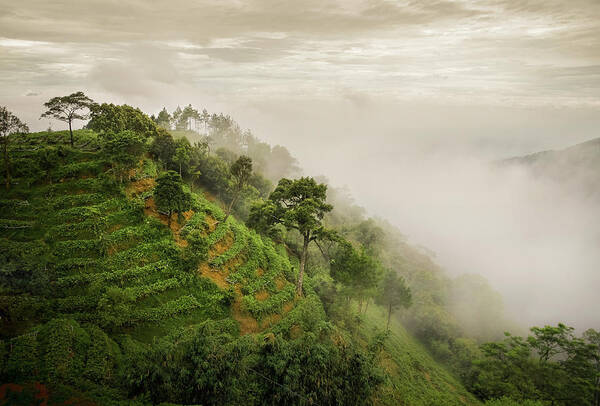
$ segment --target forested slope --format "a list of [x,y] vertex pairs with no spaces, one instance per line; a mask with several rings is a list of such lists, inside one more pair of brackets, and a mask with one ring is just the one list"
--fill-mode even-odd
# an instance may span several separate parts
[[302,297],[295,292],[298,261],[282,243],[260,235],[231,216],[226,220],[221,206],[184,186],[192,198],[190,208],[169,220],[157,208],[153,193],[162,163],[146,152],[120,175],[96,131],[76,131],[74,147],[68,147],[68,132],[49,132],[21,135],[11,140],[12,187],[0,199],[0,237],[2,266],[0,300],[1,323],[0,366],[2,385],[0,404],[30,404],[36,397],[52,404],[130,404],[127,398],[139,403],[230,404],[430,404],[434,398],[445,404],[473,404],[477,402],[396,325],[389,338],[382,341],[383,327],[376,307],[346,327],[329,319],[313,287],[317,282],[307,275]]

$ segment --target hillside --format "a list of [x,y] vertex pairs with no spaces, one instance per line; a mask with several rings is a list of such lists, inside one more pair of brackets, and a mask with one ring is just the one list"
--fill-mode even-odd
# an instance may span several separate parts
[[258,234],[231,216],[225,222],[222,204],[184,186],[192,198],[191,208],[170,222],[158,209],[152,193],[162,165],[149,154],[143,155],[121,182],[115,175],[96,132],[85,130],[76,132],[76,146],[68,148],[68,132],[37,133],[15,137],[10,145],[14,184],[0,199],[0,239],[2,271],[0,290],[0,368],[3,384],[0,388],[0,404],[29,404],[34,397],[56,404],[130,404],[127,398],[142,404],[166,402],[188,404],[364,404],[450,405],[477,404],[476,400],[397,323],[379,352],[375,351],[385,319],[381,309],[373,305],[356,332],[334,324],[327,316],[308,274],[303,297],[295,293],[298,259],[289,255],[290,248]]
[[595,199],[600,198],[598,191],[600,187],[600,178],[597,173],[600,166],[600,137],[560,150],[554,150],[538,152],[533,154],[512,158],[501,161],[502,165],[526,168],[539,178],[557,182],[570,191],[584,194]]

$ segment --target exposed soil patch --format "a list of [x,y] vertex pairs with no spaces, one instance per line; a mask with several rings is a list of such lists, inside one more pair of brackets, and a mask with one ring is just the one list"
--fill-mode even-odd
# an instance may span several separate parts
[[256,275],[259,277],[262,277],[263,273],[264,275],[264,270],[262,268],[258,268],[256,271]]
[[283,307],[283,314],[285,314],[287,313],[293,309],[295,304],[295,299],[294,301],[290,301],[284,304]]
[[208,227],[208,233],[212,233],[215,230],[218,223],[216,219],[209,215],[207,215],[205,219],[206,223]]
[[144,193],[152,189],[156,184],[155,179],[151,178],[147,178],[131,182],[126,188],[126,193],[128,197],[130,197]]
[[233,234],[230,230],[221,240],[214,244],[209,253],[209,258],[214,258],[222,254],[228,250],[232,246],[234,241]]
[[226,280],[228,273],[219,271],[212,270],[208,263],[204,262],[199,267],[199,271],[201,275],[208,278],[214,282],[218,287],[224,290],[228,288],[230,284]]
[[236,299],[232,305],[232,311],[234,319],[239,322],[240,326],[240,332],[242,335],[259,332],[260,330],[257,320],[247,313],[242,307],[241,298],[241,294],[236,294]]
[[260,291],[255,294],[255,298],[259,301],[263,301],[269,298],[270,294],[266,291],[262,290],[263,291]]
[[[179,222],[179,217],[176,213],[172,217],[170,228],[173,234],[176,244],[181,247],[185,247],[189,244],[187,241],[180,237],[180,233],[181,229],[189,219],[193,216],[194,212],[192,210],[182,213],[183,217],[181,225]],[[163,214],[159,213],[155,202],[153,197],[151,197],[145,201],[144,214],[148,216],[154,217],[160,220],[163,224],[168,225],[168,216]]]
[[298,325],[296,324],[292,326],[290,330],[290,337],[293,339],[299,338],[302,334],[302,328]]
[[285,287],[286,283],[286,282],[282,277],[278,276],[275,280],[275,285],[276,283],[277,290],[281,290]]

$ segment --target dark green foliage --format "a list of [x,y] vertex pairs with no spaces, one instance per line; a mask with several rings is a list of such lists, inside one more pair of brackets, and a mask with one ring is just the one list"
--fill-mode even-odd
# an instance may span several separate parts
[[130,130],[125,130],[118,133],[103,133],[103,151],[108,160],[112,165],[113,169],[122,183],[123,176],[130,170],[137,166],[138,162],[146,149],[146,141],[143,135]]
[[4,175],[6,188],[8,190],[10,186],[10,165],[8,149],[9,139],[9,135],[16,133],[27,133],[29,130],[27,126],[19,120],[20,119],[9,111],[4,106],[0,106],[0,139],[2,140],[3,148],[3,156],[5,171]]
[[367,297],[374,295],[374,290],[381,278],[383,273],[382,265],[374,258],[366,253],[366,249],[356,250],[349,242],[343,241],[340,245],[330,263],[330,269],[331,277],[336,281],[346,286],[352,295],[362,300]]
[[155,121],[157,125],[165,129],[169,129],[170,128],[171,116],[166,109],[167,108],[163,108],[159,113],[157,116]]
[[376,302],[388,309],[388,320],[387,325],[389,329],[391,313],[395,310],[401,307],[408,308],[412,303],[412,296],[410,291],[403,278],[398,276],[395,272],[391,271],[385,275],[381,283],[378,294],[376,297]]
[[137,348],[137,355],[126,378],[133,394],[149,393],[153,403],[167,401],[185,404],[229,404],[233,405],[290,404],[354,405],[369,404],[370,396],[382,380],[381,372],[376,368],[370,356],[354,347],[340,343],[336,344],[327,337],[319,338],[312,334],[307,334],[296,340],[290,341],[268,334],[259,342],[247,336],[237,338],[237,327],[230,321],[201,323],[198,327],[178,332],[149,349]]
[[174,158],[176,151],[176,145],[172,135],[165,131],[159,131],[157,135],[153,139],[152,143],[150,147],[150,153],[163,164],[165,168],[171,168],[174,163]]
[[99,133],[111,133],[116,134],[128,130],[132,131],[143,136],[148,137],[157,135],[157,126],[147,115],[137,108],[126,105],[117,105],[104,103],[93,105],[91,109],[91,119],[86,127]]
[[154,196],[156,204],[159,210],[168,214],[169,227],[170,226],[172,214],[176,212],[179,216],[184,212],[190,210],[192,205],[192,200],[190,194],[184,190],[182,180],[180,175],[173,171],[167,171],[157,178],[157,184],[154,190]]
[[322,222],[324,215],[334,208],[325,202],[327,188],[326,184],[319,184],[312,178],[304,177],[296,180],[281,179],[275,189],[270,195],[268,200],[252,207],[248,222],[250,226],[261,232],[269,234],[274,227],[280,224],[289,230],[297,230],[303,238],[303,244],[301,253],[297,286],[297,291],[300,296],[303,292],[302,288],[309,243],[321,237],[323,231]]
[[532,334],[525,339],[506,333],[505,341],[488,343],[481,346],[483,357],[475,362],[468,380],[471,390],[483,399],[508,398],[521,401],[530,400],[537,400],[558,405],[595,405],[600,388],[598,384],[598,355],[600,350],[593,330],[587,332],[582,339],[574,336],[573,329],[562,324],[555,327],[547,326],[540,328],[534,326],[531,330]]
[[252,174],[252,159],[243,155],[230,165],[231,184],[230,188],[231,190],[232,198],[229,204],[226,212],[225,221],[226,221],[230,214],[232,208],[236,202],[245,186],[246,186]]
[[85,120],[89,118],[91,109],[94,104],[93,100],[86,96],[83,92],[79,91],[67,96],[58,97],[54,97],[44,104],[47,110],[40,117],[50,117],[68,123],[70,135],[70,144],[72,148],[74,145],[74,140],[72,128],[72,122],[75,120]]

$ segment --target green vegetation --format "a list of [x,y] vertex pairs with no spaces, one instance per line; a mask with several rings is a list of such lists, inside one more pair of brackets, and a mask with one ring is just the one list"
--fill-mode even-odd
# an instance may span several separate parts
[[54,97],[44,104],[47,110],[40,117],[48,117],[68,123],[70,136],[70,144],[72,148],[74,144],[72,125],[74,120],[85,120],[89,118],[90,110],[93,104],[93,100],[86,96],[83,92],[79,91],[67,96],[58,97]]
[[10,187],[10,163],[8,150],[9,136],[15,133],[27,133],[29,130],[27,126],[21,122],[19,118],[6,109],[6,107],[0,106],[0,135],[3,145],[3,156],[5,171],[5,183],[7,191]]
[[273,236],[273,228],[281,224],[288,230],[294,230],[302,235],[302,249],[300,257],[299,271],[297,285],[297,291],[299,295],[303,295],[303,281],[309,243],[322,237],[323,232],[322,221],[325,214],[334,208],[325,202],[327,186],[323,184],[317,184],[313,178],[304,177],[297,180],[281,179],[275,189],[269,196],[268,200],[254,206],[249,220],[250,224],[258,230]]
[[59,116],[71,120],[84,117],[80,110],[89,107],[92,117],[85,130],[23,134],[26,128],[5,109],[2,124],[6,190],[0,199],[0,381],[0,404],[30,404],[41,390],[53,403],[140,404],[168,404],[477,405],[482,399],[492,405],[598,404],[598,333],[590,331],[578,339],[568,327],[535,329],[527,340],[511,336],[501,343],[478,344],[499,338],[496,330],[486,324],[481,332],[460,317],[470,299],[485,305],[476,316],[486,319],[491,313],[503,328],[500,308],[486,282],[468,277],[449,280],[424,254],[409,246],[392,226],[369,218],[338,191],[312,178],[285,179],[297,170],[295,161],[283,147],[270,147],[240,129],[228,115],[200,113],[190,105],[171,114],[164,109],[153,119],[127,105],[93,104],[82,94],[73,100],[55,98],[46,106],[55,114],[68,103],[71,113]]

